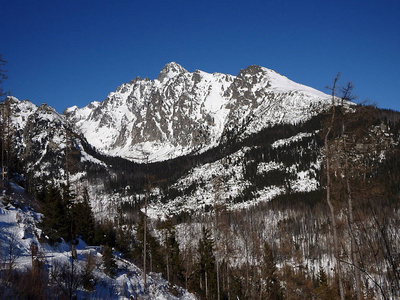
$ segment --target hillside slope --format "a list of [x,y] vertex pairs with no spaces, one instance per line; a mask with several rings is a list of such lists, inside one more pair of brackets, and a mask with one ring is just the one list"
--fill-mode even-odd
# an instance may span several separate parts
[[[122,258],[120,253],[114,252],[115,267],[114,276],[107,273],[104,250],[101,246],[88,246],[81,238],[75,247],[77,258],[72,258],[71,244],[64,241],[53,245],[48,242],[39,227],[42,215],[36,212],[36,201],[30,198],[23,189],[14,183],[11,183],[9,191],[1,189],[0,204],[0,252],[1,256],[0,275],[0,299],[25,299],[31,297],[35,299],[68,299],[76,296],[76,299],[132,299],[130,298],[169,300],[177,299],[188,300],[197,299],[191,294],[176,286],[172,286],[158,273],[149,274],[147,278],[147,292],[145,291],[142,270],[129,261]],[[175,296],[171,294],[172,290]]]

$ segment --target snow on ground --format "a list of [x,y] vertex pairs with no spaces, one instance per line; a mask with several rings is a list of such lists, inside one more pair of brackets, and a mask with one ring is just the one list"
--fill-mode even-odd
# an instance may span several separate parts
[[[246,189],[252,184],[244,178],[245,166],[244,158],[246,153],[251,148],[245,147],[226,158],[194,168],[187,174],[178,180],[171,188],[180,191],[182,194],[166,202],[162,200],[162,195],[157,194],[159,199],[149,204],[147,213],[150,218],[163,220],[173,215],[178,215],[182,212],[203,212],[216,205],[220,204],[224,204],[228,210],[244,209],[262,202],[267,202],[287,192],[287,187],[283,186],[268,186],[252,194],[253,198],[249,200],[238,203],[232,200],[242,196]],[[310,192],[318,189],[319,185],[316,175],[316,170],[320,169],[320,162],[311,165],[309,170],[304,170],[300,171],[297,164],[286,166],[281,162],[269,161],[271,162],[262,162],[257,165],[257,174],[264,174],[277,169],[286,171],[295,177],[288,181],[291,191],[294,192]],[[272,146],[277,148],[300,140],[311,135],[311,133],[301,133],[293,137],[276,141]]]
[[314,134],[311,133],[299,133],[289,138],[277,140],[271,145],[273,148],[277,148],[291,144],[291,143],[299,141],[303,139],[303,138],[310,137]]
[[81,151],[81,162],[85,162],[86,161],[94,163],[94,164],[98,164],[102,166],[106,167],[106,164],[98,159],[90,155],[83,151]]
[[276,163],[275,161],[272,161],[268,162],[262,162],[258,164],[257,169],[257,173],[260,174],[269,172],[273,170],[282,169],[284,168],[284,164],[282,163]]
[[313,173],[309,170],[305,171],[301,171],[297,173],[297,179],[293,180],[290,181],[290,185],[293,191],[296,192],[306,192],[315,191],[319,187],[319,183],[317,179],[311,175],[309,174]]
[[[6,267],[12,262],[15,269],[23,271],[32,267],[31,245],[37,245],[40,256],[49,272],[54,274],[58,266],[64,264],[71,265],[71,246],[64,242],[51,246],[46,243],[39,243],[39,237],[42,231],[37,227],[42,215],[33,210],[34,201],[29,199],[22,188],[15,184],[11,184],[11,195],[6,195],[4,191],[0,197],[0,273],[2,268]],[[104,267],[102,261],[101,246],[87,246],[84,241],[80,240],[76,247],[77,253],[77,259],[73,261],[75,270],[82,270],[86,264],[86,258],[90,255],[94,258],[95,266],[93,273],[97,283],[93,292],[89,292],[80,287],[77,291],[77,299],[91,299],[127,299],[131,296],[143,299],[173,300],[177,299],[188,300],[196,299],[193,295],[178,287],[174,287],[181,293],[179,297],[174,296],[169,293],[169,283],[158,274],[152,273],[147,275],[148,293],[144,293],[144,284],[142,271],[132,263],[121,258],[118,253],[114,252],[114,256],[118,267],[115,277],[110,277],[103,272]]]
[[171,215],[178,214],[183,211],[202,211],[208,206],[213,206],[223,201],[228,198],[233,198],[239,195],[250,183],[244,180],[243,173],[243,168],[241,162],[245,152],[250,148],[245,148],[230,156],[230,164],[226,163],[224,158],[213,163],[209,163],[192,169],[187,176],[181,178],[172,188],[180,190],[190,189],[191,186],[196,186],[192,194],[179,196],[165,204],[157,201],[150,204],[147,211],[149,217],[157,219],[157,218],[164,219]]

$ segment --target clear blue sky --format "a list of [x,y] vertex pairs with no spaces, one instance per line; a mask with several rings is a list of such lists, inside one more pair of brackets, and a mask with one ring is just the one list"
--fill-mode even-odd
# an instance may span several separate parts
[[355,94],[362,100],[370,100],[380,107],[400,110],[400,0],[394,0],[316,1],[302,0],[223,1],[215,0],[190,1],[172,0],[137,1],[101,0],[91,1],[79,0],[0,0],[0,52],[7,61],[8,79],[2,83],[4,88],[20,99],[28,99],[37,104],[45,102],[61,112],[67,107],[74,105],[82,107],[93,101],[101,101],[118,86],[138,76],[154,79],[166,63],[175,61],[191,72],[198,69],[208,72],[218,72],[237,75],[240,69],[254,64],[273,69],[295,81],[325,91],[324,86],[330,85],[337,72],[342,72],[342,83],[351,80],[355,86]]

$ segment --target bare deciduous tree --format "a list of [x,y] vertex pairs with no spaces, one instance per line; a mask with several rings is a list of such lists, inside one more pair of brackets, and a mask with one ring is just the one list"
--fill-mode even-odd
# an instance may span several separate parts
[[332,155],[330,151],[330,135],[332,132],[334,126],[336,114],[336,103],[335,105],[336,97],[335,93],[336,91],[336,86],[340,76],[339,73],[334,80],[333,85],[331,89],[332,93],[331,94],[332,101],[331,106],[332,111],[331,114],[331,119],[327,126],[327,128],[324,140],[325,154],[326,180],[326,198],[329,209],[330,210],[332,227],[332,231],[334,246],[334,253],[336,264],[336,270],[338,275],[340,296],[341,300],[344,300],[345,296],[344,293],[344,289],[342,279],[342,274],[339,255],[340,255],[339,243],[337,234],[336,215],[334,207],[331,198],[332,193],[331,192],[332,183],[331,180],[331,157]]

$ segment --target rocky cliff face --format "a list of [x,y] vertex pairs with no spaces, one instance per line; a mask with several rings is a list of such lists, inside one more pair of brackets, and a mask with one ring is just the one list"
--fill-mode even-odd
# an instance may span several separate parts
[[25,100],[21,101],[14,97],[8,97],[3,104],[5,110],[9,111],[9,122],[5,122],[9,128],[7,129],[10,133],[10,150],[5,151],[6,158],[17,161],[8,163],[13,164],[18,164],[23,168],[22,172],[31,180],[52,180],[62,182],[67,179],[66,168],[70,174],[77,173],[83,169],[83,164],[88,157],[83,149],[82,143],[87,143],[82,137],[75,133],[65,117],[57,112],[51,107],[44,103],[38,107],[29,101]]
[[221,140],[230,134],[245,136],[272,125],[280,123],[296,123],[307,119],[324,109],[329,102],[329,96],[314,89],[298,84],[271,70],[257,66],[251,66],[239,72],[238,76],[217,73],[211,74],[196,70],[192,74],[176,63],[168,63],[161,71],[157,79],[153,80],[137,78],[119,87],[102,102],[94,102],[83,108],[71,107],[64,112],[66,116],[87,139],[90,143],[103,153],[136,161],[160,161],[186,154],[205,151],[219,144]]

